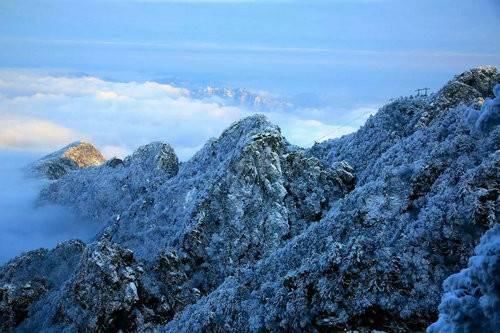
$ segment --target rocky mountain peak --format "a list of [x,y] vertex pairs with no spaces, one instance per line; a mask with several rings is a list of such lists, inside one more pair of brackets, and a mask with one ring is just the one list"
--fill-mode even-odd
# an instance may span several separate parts
[[76,142],[67,146],[62,149],[63,153],[62,156],[74,162],[79,168],[83,168],[91,166],[95,166],[100,165],[105,162],[105,158],[97,149],[97,148],[90,143],[84,142]]
[[131,155],[124,159],[124,165],[128,166],[133,165],[140,165],[145,170],[157,170],[165,173],[169,178],[177,174],[179,167],[179,160],[173,148],[169,144],[160,142],[154,142],[140,147]]
[[438,92],[431,103],[434,108],[443,110],[463,104],[464,105],[471,104],[478,108],[480,107],[486,98],[494,97],[493,93],[493,89],[496,83],[500,82],[500,74],[495,66],[485,66],[472,69],[464,72],[456,76],[451,80],[441,89]]
[[70,144],[53,153],[50,154],[33,163],[29,168],[36,176],[47,178],[53,180],[60,178],[70,171],[94,166],[98,166],[102,164],[106,161],[104,157],[95,146],[86,142],[79,142],[79,141]]
[[281,131],[278,126],[270,122],[266,116],[261,114],[257,114],[242,119],[234,123],[221,134],[217,141],[218,142],[225,146],[229,143],[244,145],[261,137],[271,137],[281,138]]
[[483,98],[489,97],[493,97],[492,94],[493,87],[500,81],[500,73],[495,66],[483,66],[475,68],[466,71],[456,76],[453,81],[461,82],[473,88],[479,92]]

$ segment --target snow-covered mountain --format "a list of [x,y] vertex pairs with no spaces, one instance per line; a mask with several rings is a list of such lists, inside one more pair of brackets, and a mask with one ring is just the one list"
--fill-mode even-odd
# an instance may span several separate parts
[[[56,203],[70,207],[81,216],[101,222],[103,228],[89,244],[74,240],[59,244],[54,250],[41,249],[21,255],[0,268],[0,331],[114,331],[225,332],[294,331],[331,332],[356,331],[419,332],[433,324],[428,332],[494,332],[499,326],[500,230],[498,226],[500,165],[500,92],[498,86],[500,76],[495,67],[483,67],[460,74],[430,98],[401,98],[385,106],[355,133],[304,149],[289,144],[278,128],[262,116],[253,116],[235,123],[186,162],[180,164],[171,145],[158,142],[143,146],[125,160],[113,159],[97,166],[84,164],[67,169],[53,181],[40,193],[40,203]],[[60,152],[36,163],[38,175],[59,161]],[[482,240],[465,271],[452,276],[465,267],[484,233]],[[247,95],[227,92],[238,100]]]
[[282,111],[292,109],[294,105],[290,102],[283,98],[278,97],[266,92],[255,92],[241,88],[218,87],[207,86],[200,88],[192,89],[190,92],[193,97],[200,99],[213,99],[218,100],[222,103],[230,105],[235,105],[245,107],[251,110],[262,111]]

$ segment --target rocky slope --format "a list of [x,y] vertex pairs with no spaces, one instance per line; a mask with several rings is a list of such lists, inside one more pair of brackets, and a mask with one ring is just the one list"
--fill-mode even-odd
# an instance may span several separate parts
[[38,250],[24,254],[0,268],[0,307],[2,315],[0,330],[37,331],[61,330],[76,331],[142,331],[151,329],[169,332],[340,331],[350,330],[399,332],[422,331],[437,319],[443,280],[464,268],[481,236],[490,228],[477,250],[467,270],[446,280],[439,321],[428,330],[432,332],[450,332],[477,325],[472,321],[481,318],[483,332],[493,332],[498,325],[498,230],[500,158],[499,98],[488,101],[500,76],[492,66],[463,72],[430,98],[402,98],[382,108],[357,132],[339,139],[320,143],[307,151],[289,144],[277,128],[261,115],[243,119],[206,144],[191,160],[181,164],[169,144],[155,143],[142,147],[124,160],[113,159],[93,168],[71,168],[53,181],[41,192],[40,201],[68,205],[81,215],[100,221],[104,228],[89,245],[71,240],[52,250]]

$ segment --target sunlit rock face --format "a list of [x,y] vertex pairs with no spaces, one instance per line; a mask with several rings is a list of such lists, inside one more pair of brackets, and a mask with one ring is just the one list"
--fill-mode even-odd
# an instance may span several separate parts
[[101,165],[105,162],[105,158],[103,156],[92,144],[84,142],[75,142],[51,154],[46,156],[29,166],[29,172],[35,173],[34,175],[52,180],[58,179],[68,173],[69,171],[84,168]]
[[[40,193],[40,203],[59,203],[102,224],[102,229],[89,244],[73,241],[61,244],[54,250],[38,250],[18,257],[0,269],[0,306],[5,312],[5,330],[131,331],[200,332],[319,331],[400,332],[421,331],[437,320],[443,280],[464,268],[480,238],[488,229],[498,230],[500,154],[500,134],[497,99],[490,99],[498,74],[495,68],[484,67],[459,75],[437,93],[428,97],[401,98],[385,106],[355,134],[318,144],[307,150],[289,144],[278,129],[263,116],[254,116],[241,120],[210,141],[188,161],[181,164],[169,144],[155,143],[141,147],[125,160],[112,159],[96,167],[69,169],[64,176],[52,182]],[[445,295],[438,322],[431,332],[452,332],[446,327],[462,327]],[[470,307],[457,291],[458,283],[446,282],[445,291],[457,296],[465,314],[472,309],[491,322],[498,314],[495,307]],[[480,286],[481,293],[494,302],[496,290],[491,288],[492,270],[467,275]],[[489,259],[473,259],[469,271],[479,271],[481,262],[494,263],[498,256],[498,241],[477,255]]]

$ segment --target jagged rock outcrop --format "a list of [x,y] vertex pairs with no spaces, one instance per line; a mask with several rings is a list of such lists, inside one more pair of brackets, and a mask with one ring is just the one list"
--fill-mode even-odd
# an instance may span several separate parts
[[138,173],[159,172],[164,177],[170,178],[176,175],[179,169],[179,162],[174,150],[169,144],[158,142],[154,142],[140,147],[130,156],[123,161],[124,165],[130,167],[135,167],[134,173]]
[[43,280],[40,280],[35,279],[23,285],[6,284],[0,287],[0,331],[10,331],[20,324],[27,316],[30,305],[39,299],[47,290]]
[[[19,257],[0,269],[1,307],[6,310],[6,330],[35,331],[53,329],[75,331],[136,331],[157,330],[169,332],[346,331],[423,332],[437,317],[443,280],[465,266],[480,238],[489,229],[498,230],[500,162],[500,135],[498,99],[487,99],[498,76],[495,68],[474,69],[456,77],[438,93],[428,98],[404,98],[385,106],[356,133],[303,150],[288,143],[278,128],[262,116],[249,117],[230,126],[219,138],[211,140],[188,161],[181,164],[168,144],[156,143],[142,147],[125,160],[113,159],[97,167],[73,170],[43,189],[40,202],[60,203],[102,223],[103,229],[90,244],[68,243],[51,251],[42,250]],[[443,300],[441,319],[431,330],[463,325],[464,320],[453,317],[453,304]],[[478,276],[492,279],[491,269],[488,274],[466,274],[480,286],[481,294],[493,302],[496,290]],[[495,307],[477,308],[490,320],[496,320]],[[488,263],[495,263],[498,244],[488,248]],[[447,292],[460,297],[457,283],[448,283]],[[481,269],[473,264],[469,271]],[[23,289],[29,281],[32,287]]]
[[29,166],[29,172],[39,177],[47,178],[53,180],[60,178],[70,171],[88,167],[101,165],[105,162],[105,158],[102,155],[92,144],[84,142],[75,142],[53,153],[46,156]]
[[78,269],[63,290],[63,296],[56,303],[57,313],[50,319],[53,324],[62,327],[73,327],[80,331],[130,330],[135,328],[137,319],[134,312],[139,304],[139,280],[143,270],[134,260],[132,251],[125,249],[103,240],[87,247],[82,255]]
[[[42,249],[29,252],[22,255],[10,261],[0,268],[0,331],[10,331],[22,324],[29,315],[30,309],[36,306],[37,302],[41,300],[52,292],[56,291],[71,275],[76,268],[85,247],[81,241],[68,241],[58,245],[55,249],[51,250]],[[45,301],[42,301],[38,306],[44,308]]]

